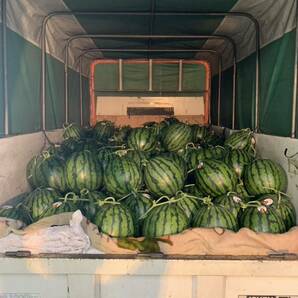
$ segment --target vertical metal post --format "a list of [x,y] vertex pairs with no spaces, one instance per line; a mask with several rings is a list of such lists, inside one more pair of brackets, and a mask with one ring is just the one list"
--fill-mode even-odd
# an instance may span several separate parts
[[68,95],[69,97],[68,90],[68,51],[69,47],[67,46],[66,45],[65,52],[65,65],[64,69],[65,73],[65,88],[64,90],[65,94],[64,99],[65,97],[65,123],[68,123],[69,118],[68,105]]
[[119,91],[123,91],[123,60],[121,59],[119,59]]
[[83,90],[82,73],[82,55],[79,60],[79,77],[80,93],[80,125],[83,126]]
[[149,59],[149,91],[152,91],[153,89],[153,74],[152,69],[153,71],[152,67],[153,67],[152,63],[152,59]]
[[182,87],[183,73],[183,62],[181,58],[179,61],[179,78],[178,91],[180,92],[182,91]]
[[298,77],[297,79],[298,73],[298,50],[297,46],[298,38],[298,6],[296,1],[296,33],[295,50],[295,54],[294,73],[293,94],[292,109],[292,122],[291,137],[294,138],[296,137],[296,132],[297,104],[297,99]]
[[255,19],[253,20],[256,28],[256,73],[255,100],[255,132],[259,132],[260,121],[259,120],[259,111],[260,91],[260,31],[259,24]]
[[221,91],[222,73],[222,59],[220,55],[218,57],[218,71],[219,75],[218,82],[218,99],[217,116],[217,126],[220,126],[221,120],[220,114],[221,106]]
[[3,89],[4,109],[4,131],[6,137],[9,133],[9,119],[8,98],[8,82],[7,61],[7,19],[6,4],[6,0],[2,0],[2,5],[1,9],[2,13],[2,29],[3,49],[2,57],[3,61]]
[[236,56],[235,54],[233,61],[233,84],[232,91],[233,89],[232,98],[232,128],[234,131],[235,127],[236,109],[236,89],[237,71],[237,65]]

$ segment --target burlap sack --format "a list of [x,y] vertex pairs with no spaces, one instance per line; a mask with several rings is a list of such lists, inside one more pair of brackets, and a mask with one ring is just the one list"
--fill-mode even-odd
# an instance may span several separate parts
[[[280,234],[256,233],[243,227],[238,233],[218,228],[214,229],[195,228],[186,230],[180,234],[168,236],[149,243],[143,238],[139,238],[119,239],[110,237],[99,232],[97,226],[93,224],[84,218],[82,224],[83,229],[90,239],[92,246],[100,251],[109,254],[135,254],[141,251],[143,247],[153,248],[156,253],[159,249],[162,253],[169,255],[175,254],[194,255],[247,256],[265,256],[270,254],[283,253],[298,254],[298,227],[295,227],[286,233]],[[15,221],[11,222],[7,221],[0,221],[0,237],[5,237],[10,231],[20,235],[33,232],[42,229],[55,225],[68,225],[73,213],[64,213],[42,219],[22,230],[17,230],[21,228]]]

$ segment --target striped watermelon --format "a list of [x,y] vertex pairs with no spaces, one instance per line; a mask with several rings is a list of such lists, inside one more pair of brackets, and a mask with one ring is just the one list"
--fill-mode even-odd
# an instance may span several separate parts
[[163,153],[159,154],[159,156],[163,156],[169,158],[180,165],[184,170],[185,175],[187,175],[187,164],[183,157],[182,157],[178,154],[174,152],[165,152],[167,153]]
[[110,138],[113,136],[115,129],[114,125],[112,122],[108,121],[100,121],[99,123],[98,121],[94,127],[94,134],[97,140],[101,142],[105,142]]
[[257,195],[282,191],[283,193],[287,187],[287,175],[283,168],[279,165],[271,160],[267,159],[260,159],[255,161],[247,166],[244,172],[244,176],[243,180],[244,180],[245,187],[249,193],[249,194],[253,195]]
[[217,205],[219,205],[223,207],[227,210],[234,215],[235,218],[238,218],[239,213],[240,215],[241,208],[241,204],[242,200],[237,193],[231,192],[227,193],[227,194],[214,198],[213,203]]
[[176,194],[176,192],[182,189],[186,178],[185,171],[181,164],[168,157],[164,156],[156,156],[148,161],[148,162],[144,168],[144,180],[147,187],[149,191],[153,194],[157,196],[161,196],[165,195],[172,196]]
[[137,163],[128,158],[115,155],[115,156],[108,164],[104,172],[104,184],[107,191],[111,194],[117,198],[120,198],[127,195],[133,191],[138,191],[142,184],[142,172],[140,168]]
[[26,174],[27,180],[33,189],[39,186],[39,178],[36,172],[38,167],[40,163],[43,159],[43,157],[40,153],[39,155],[35,156],[31,159],[27,165],[26,170]]
[[189,185],[185,185],[183,189],[184,192],[197,197],[199,198],[203,198],[205,196],[201,190],[196,186],[198,185],[192,184],[187,184]]
[[224,138],[223,134],[222,136],[217,135],[214,131],[210,131],[206,136],[201,142],[202,145],[217,146],[222,146],[224,143]]
[[256,232],[275,233],[283,233],[287,230],[285,224],[282,219],[282,218],[278,212],[272,208],[267,207],[260,204],[259,206],[252,206],[248,207],[244,210],[240,219],[241,226],[248,228]]
[[99,231],[112,237],[127,237],[134,236],[135,232],[134,222],[133,217],[129,209],[114,200],[110,200],[113,198],[107,198],[103,203],[96,215],[95,214],[94,222],[98,227]]
[[150,151],[154,150],[157,144],[157,136],[153,130],[149,128],[134,128],[130,133],[127,140],[128,147],[136,150],[143,151]]
[[224,145],[232,149],[238,149],[242,150],[245,149],[254,148],[255,144],[255,140],[253,134],[253,132],[249,129],[242,129],[242,130],[232,133],[225,141]]
[[170,201],[156,206],[148,212],[144,219],[143,226],[143,234],[145,237],[152,238],[164,236],[169,235],[177,234],[188,228],[189,224],[189,220],[187,216],[183,210],[179,206],[178,208],[177,204]]
[[99,149],[97,153],[97,158],[102,167],[103,171],[105,170],[109,162],[114,159],[115,154],[113,153],[117,150],[115,148],[107,147],[103,147]]
[[74,212],[79,209],[79,198],[76,194],[72,193],[67,193],[64,198],[62,198],[55,202],[51,205],[46,213],[47,218],[49,216],[50,216],[68,212]]
[[82,150],[83,146],[83,142],[80,140],[78,140],[73,138],[69,138],[65,140],[61,143],[61,149],[64,154],[62,155],[66,157],[67,157],[71,154],[76,151],[78,151]]
[[193,142],[195,143],[199,143],[203,140],[204,140],[207,135],[208,131],[208,128],[206,126],[202,126],[197,124],[195,124],[191,126],[192,130],[193,138]]
[[250,164],[252,160],[251,154],[250,156],[247,152],[248,151],[238,149],[234,149],[229,151],[228,152],[224,159],[225,162],[233,168],[237,176],[240,178],[244,175],[243,174],[245,166]]
[[60,192],[64,192],[68,189],[67,188],[65,177],[65,162],[61,158],[53,156],[50,156],[48,152],[43,152],[43,160],[39,162],[39,163],[36,169],[36,173],[38,182],[38,186],[43,187],[48,187],[56,189],[60,191]]
[[181,123],[170,124],[167,128],[165,128],[162,133],[162,138],[161,140],[164,148],[168,151],[177,151],[182,148],[185,148],[186,145],[192,141],[192,131],[191,127],[185,124]]
[[152,207],[153,203],[151,196],[147,193],[137,192],[139,193],[134,193],[128,196],[123,202],[124,205],[130,210],[132,215],[134,219],[136,230],[136,235],[139,236],[141,235],[142,226],[142,222],[143,222],[142,218],[148,210]]
[[58,200],[61,196],[56,190],[49,188],[37,188],[26,197],[25,202],[26,209],[31,211],[31,216],[33,221],[37,221],[42,218],[52,214],[52,204]]
[[127,140],[127,138],[132,128],[129,126],[123,126],[123,127],[116,129],[115,128],[114,135],[112,137],[113,141],[117,144],[121,144],[120,145],[126,142]]
[[191,221],[194,215],[198,210],[200,208],[201,202],[199,199],[186,193],[180,192],[181,193],[177,193],[176,197],[177,201],[177,206],[181,208],[185,213],[189,219]]
[[83,136],[83,132],[82,128],[77,125],[78,124],[72,123],[70,124],[64,124],[63,127],[64,131],[63,133],[63,137],[64,139],[68,139],[70,138],[78,140],[82,138]]
[[193,227],[212,228],[216,228],[218,227],[234,231],[236,232],[239,228],[237,220],[235,216],[223,206],[215,204],[209,202],[201,207],[195,215],[193,222]]
[[223,195],[229,192],[234,190],[237,182],[237,177],[233,170],[227,165],[223,162],[218,160],[205,160],[199,164],[195,173],[196,180],[196,184],[201,191],[206,195],[209,195],[213,197]]
[[257,201],[260,201],[262,205],[264,205],[268,207],[274,208],[281,217],[285,224],[287,231],[291,228],[296,225],[296,211],[294,206],[290,199],[286,196],[282,194],[266,194],[259,197]]
[[[123,155],[130,159],[134,161],[138,164],[139,167],[143,167],[141,166],[150,158],[151,154],[151,152],[140,151],[136,150],[131,150],[127,149],[129,150],[123,150],[127,152]],[[116,153],[117,155],[117,152]]]
[[94,190],[99,189],[102,185],[102,178],[103,174],[102,172],[102,168],[95,155],[94,156],[90,151],[82,151],[73,153],[70,157],[66,162],[66,178],[67,184],[69,189],[77,193],[81,190],[85,188],[89,190]]
[[88,218],[91,221],[93,221],[94,217],[99,210],[100,208],[99,202],[103,201],[103,200],[109,196],[105,194],[105,193],[97,191],[90,191],[86,189],[84,189],[80,192],[80,196],[82,200],[88,200],[86,201],[82,201],[80,205],[81,205],[81,210],[84,216]]
[[251,200],[254,197],[250,195],[249,194],[246,189],[242,181],[239,181],[241,182],[237,184],[235,188],[235,191],[242,200],[243,202],[247,202]]
[[223,147],[219,146],[209,146],[206,148],[199,147],[197,150],[192,150],[189,152],[188,159],[188,168],[191,169],[195,169],[201,161],[203,161],[207,159],[217,159],[219,160],[223,158],[225,154],[225,150]]
[[5,205],[0,207],[0,217],[8,218],[10,219],[19,220],[27,224],[31,223],[31,218],[30,214],[26,208],[24,208],[22,204],[18,204],[17,206]]

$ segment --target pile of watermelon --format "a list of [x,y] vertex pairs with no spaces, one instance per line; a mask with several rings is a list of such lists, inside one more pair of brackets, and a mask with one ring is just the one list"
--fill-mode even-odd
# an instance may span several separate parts
[[160,237],[179,233],[191,227],[213,228],[218,227],[238,231],[242,226],[258,232],[284,233],[296,224],[295,208],[287,194],[287,176],[283,168],[272,160],[256,158],[256,143],[252,130],[246,129],[235,132],[226,138],[219,136],[209,127],[183,123],[175,118],[168,118],[159,123],[149,122],[138,128],[132,128],[128,126],[117,127],[110,121],[99,121],[94,127],[84,128],[71,124],[64,127],[64,141],[60,144],[54,144],[31,160],[27,167],[27,179],[33,189],[19,205],[0,209],[0,215],[19,219],[29,224],[48,216],[80,209],[89,220],[98,226],[99,231],[113,237],[144,236],[148,238]]

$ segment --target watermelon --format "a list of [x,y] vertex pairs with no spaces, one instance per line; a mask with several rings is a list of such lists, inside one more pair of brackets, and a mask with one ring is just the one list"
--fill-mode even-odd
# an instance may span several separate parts
[[216,228],[218,227],[234,231],[236,232],[239,229],[237,220],[235,216],[223,206],[215,204],[209,201],[208,203],[203,206],[202,205],[196,214],[195,214],[193,222],[193,227],[212,228]]
[[104,172],[104,184],[107,191],[111,194],[117,198],[123,197],[134,191],[137,192],[140,188],[142,184],[142,172],[140,168],[137,163],[126,157],[121,157],[116,155],[108,164]]
[[94,134],[97,140],[101,142],[105,142],[110,138],[113,136],[115,129],[114,125],[112,122],[108,121],[100,121],[99,123],[98,121],[94,127]]
[[99,149],[97,153],[97,159],[101,165],[103,170],[103,172],[106,168],[108,164],[112,159],[113,161],[114,155],[115,157],[114,151],[115,153],[116,149],[111,147],[103,147]]
[[39,163],[36,169],[36,173],[38,182],[38,186],[43,187],[48,187],[56,189],[62,192],[66,192],[67,188],[65,177],[65,161],[60,158],[55,156],[51,156],[48,152],[44,151],[42,154],[43,156],[43,160],[39,162]]
[[245,166],[250,164],[252,162],[252,158],[250,154],[249,154],[244,150],[237,149],[233,149],[233,150],[228,151],[227,155],[225,156],[224,161],[233,168],[238,178],[241,178],[243,175]]
[[38,167],[40,163],[43,159],[43,157],[40,153],[39,155],[35,156],[31,159],[27,165],[26,170],[26,174],[27,180],[33,189],[39,186],[39,178],[36,172]]
[[247,202],[251,200],[251,198],[255,198],[253,196],[249,195],[249,194],[246,189],[242,181],[240,179],[240,183],[237,184],[235,188],[235,191],[242,200],[243,202]]
[[27,224],[31,223],[31,217],[27,209],[22,206],[24,205],[21,204],[19,204],[15,206],[9,205],[5,205],[0,207],[0,217],[8,218],[10,219],[19,220]]
[[256,232],[273,233],[285,233],[286,229],[285,223],[284,223],[280,214],[273,208],[268,207],[264,206],[260,203],[255,206],[249,206],[245,208],[240,218],[240,223],[242,227],[248,228]]
[[146,213],[152,206],[153,205],[153,201],[151,197],[148,193],[139,192],[137,193],[133,193],[126,198],[123,202],[124,205],[130,210],[132,215],[134,219],[136,230],[136,235],[141,237],[142,221],[143,223],[142,218]]
[[174,202],[177,200],[169,201],[162,204],[158,204],[147,213],[144,218],[143,227],[143,234],[145,237],[152,238],[164,236],[169,235],[177,234],[188,228],[189,224],[189,220],[187,216],[183,210]]
[[122,149],[124,150],[119,150],[115,151],[115,154],[120,156],[124,156],[136,162],[139,167],[142,167],[143,163],[147,161],[150,158],[151,152],[141,151],[130,149]]
[[217,159],[219,160],[223,158],[225,154],[225,150],[223,147],[219,146],[209,146],[206,148],[199,147],[198,149],[190,151],[188,157],[188,168],[191,169],[195,169],[201,161],[203,161],[207,159]]
[[214,198],[213,203],[217,205],[219,205],[223,207],[227,210],[234,215],[235,218],[238,218],[239,213],[240,215],[242,199],[237,195],[239,194],[232,192],[227,193],[227,194]]
[[181,208],[185,213],[190,221],[191,221],[194,215],[198,210],[200,208],[201,202],[199,199],[186,193],[180,192],[178,192],[175,197],[177,201],[177,206]]
[[162,133],[162,138],[161,140],[164,148],[168,151],[177,151],[182,148],[185,148],[186,145],[192,141],[192,131],[191,127],[185,124],[181,123],[170,124],[167,128],[165,128]]
[[130,133],[127,140],[128,146],[129,148],[141,151],[150,151],[154,150],[157,144],[157,136],[153,129],[147,128],[134,128]]
[[233,170],[227,165],[223,161],[215,160],[209,160],[207,159],[199,164],[195,172],[196,184],[201,191],[206,195],[210,195],[212,197],[223,195],[229,192],[234,190],[237,182],[237,177]]
[[94,219],[94,223],[98,226],[99,231],[112,237],[125,237],[134,236],[135,232],[134,222],[133,217],[129,209],[117,202],[112,198],[106,198],[102,203],[99,210],[96,214]]
[[258,195],[277,192],[282,191],[282,192],[286,191],[287,185],[287,175],[283,168],[278,164],[268,159],[260,159],[256,160],[245,168],[243,179],[245,187],[250,195]]
[[208,128],[206,126],[202,126],[197,124],[195,124],[191,126],[192,130],[193,138],[193,142],[195,143],[199,143],[203,140],[204,140],[207,135],[208,131]]
[[126,142],[127,140],[127,138],[132,128],[129,126],[123,126],[123,127],[116,129],[112,138],[115,143],[120,145]]
[[81,208],[80,208],[84,216],[88,218],[91,221],[93,221],[94,217],[99,209],[100,209],[100,204],[98,203],[102,201],[109,196],[105,194],[105,193],[97,191],[90,191],[86,189],[82,189],[80,193],[80,197],[82,200],[81,204]]
[[73,212],[79,209],[79,200],[80,198],[75,194],[71,192],[69,193],[67,193],[64,198],[61,198],[57,201],[52,204],[46,213],[46,216],[50,216],[68,212]]
[[214,131],[210,131],[206,136],[201,142],[202,146],[216,146],[220,145],[220,146],[224,144],[224,138],[223,134],[222,136],[217,135]]
[[65,154],[62,154],[66,157],[73,153],[73,152],[82,150],[83,146],[83,142],[80,140],[78,140],[73,138],[69,138],[65,140],[61,143],[61,151]]
[[254,148],[255,146],[255,140],[253,134],[253,132],[249,129],[242,129],[242,130],[232,133],[225,141],[224,145],[229,148],[234,149],[238,149],[242,150],[245,149]]
[[58,200],[61,196],[57,191],[51,188],[37,188],[26,197],[24,204],[28,211],[29,210],[30,210],[32,219],[33,221],[37,221],[42,218],[52,214],[52,204]]
[[261,203],[263,206],[274,208],[281,217],[286,226],[286,230],[288,230],[292,227],[296,225],[296,211],[294,206],[290,199],[286,196],[282,194],[278,193],[280,194],[269,194],[261,195],[258,199]]
[[185,168],[181,164],[166,156],[157,156],[150,159],[144,168],[144,180],[147,187],[149,191],[153,194],[157,196],[161,196],[165,195],[172,196],[176,194],[176,192],[182,189],[186,178],[185,172]]
[[205,196],[201,190],[196,186],[198,185],[193,184],[189,184],[184,186],[183,191],[184,192],[197,197],[199,198],[203,198]]
[[159,154],[159,156],[163,156],[169,158],[180,165],[184,170],[185,175],[187,175],[187,164],[183,157],[182,157],[178,154],[174,152],[165,152],[167,153],[163,153]]
[[83,132],[82,128],[77,125],[78,124],[72,123],[70,124],[64,124],[63,127],[64,131],[63,133],[63,137],[64,139],[68,139],[70,138],[78,140],[82,138],[83,136]]
[[93,155],[90,151],[81,151],[73,153],[66,162],[66,179],[68,188],[72,191],[78,193],[85,188],[89,190],[94,190],[99,189],[102,185],[102,178],[103,174],[102,172],[102,168],[95,155]]

